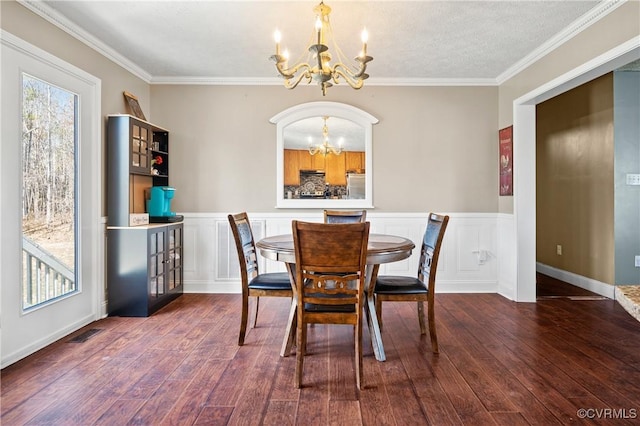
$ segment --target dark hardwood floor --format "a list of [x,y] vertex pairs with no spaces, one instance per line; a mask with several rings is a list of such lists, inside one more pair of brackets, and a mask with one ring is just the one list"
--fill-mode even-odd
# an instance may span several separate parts
[[541,273],[536,273],[536,293],[538,299],[560,297],[580,297],[584,298],[591,297],[599,297],[599,295],[593,292]]
[[[1,371],[1,425],[224,425],[228,424],[305,425],[411,425],[638,424],[640,405],[640,324],[614,301],[553,299],[530,303],[515,303],[494,294],[439,294],[436,299],[440,354],[432,356],[428,337],[420,337],[414,303],[385,302],[383,317],[387,362],[376,362],[369,343],[364,345],[364,389],[358,392],[354,378],[352,332],[349,326],[317,325],[309,330],[309,353],[304,365],[304,389],[294,388],[295,356],[280,358],[279,351],[287,315],[287,299],[263,298],[258,327],[248,331],[244,347],[236,346],[240,315],[240,295],[185,295],[149,318],[105,318]],[[91,329],[99,330],[87,339],[72,339]]]

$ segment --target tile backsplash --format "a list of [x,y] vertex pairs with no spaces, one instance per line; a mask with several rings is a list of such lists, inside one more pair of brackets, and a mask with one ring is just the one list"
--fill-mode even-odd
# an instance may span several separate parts
[[[284,185],[284,197],[287,198],[289,193],[291,193],[291,198],[300,198],[300,194],[305,191],[307,191],[302,185],[298,186],[292,185]],[[342,185],[329,185],[329,192],[331,193],[331,197],[342,198],[346,197],[347,191],[346,186]],[[323,191],[324,193],[325,188],[324,181],[317,191]],[[316,192],[316,189],[312,190]]]

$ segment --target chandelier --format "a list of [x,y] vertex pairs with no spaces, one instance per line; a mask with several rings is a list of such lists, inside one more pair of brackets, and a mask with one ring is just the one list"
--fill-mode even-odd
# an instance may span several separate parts
[[322,143],[317,145],[312,145],[312,139],[313,138],[309,137],[309,153],[312,155],[319,153],[325,156],[330,153],[336,155],[340,155],[343,149],[342,146],[342,138],[340,139],[340,143],[337,149],[329,143],[329,133],[327,124],[328,116],[324,116],[323,119],[324,123],[322,129]]
[[[333,38],[332,30],[329,18],[331,8],[321,1],[314,9],[316,16],[315,28],[312,34],[308,51],[307,62],[302,62],[289,66],[288,61],[288,53],[286,49],[281,55],[280,48],[281,34],[277,29],[274,35],[276,46],[276,53],[269,58],[276,62],[276,69],[284,79],[285,88],[293,89],[304,79],[308,84],[314,81],[321,86],[322,94],[326,96],[326,89],[343,80],[355,89],[360,89],[369,75],[365,73],[367,65],[374,58],[366,55],[368,34],[365,28],[362,33],[363,48],[359,55],[354,59],[356,63],[351,66],[347,65],[343,54]],[[331,65],[332,57],[328,45],[329,40],[337,56],[335,64]]]

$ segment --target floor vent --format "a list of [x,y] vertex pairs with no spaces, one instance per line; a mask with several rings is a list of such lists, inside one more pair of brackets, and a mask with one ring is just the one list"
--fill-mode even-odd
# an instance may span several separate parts
[[85,342],[94,335],[102,331],[102,329],[90,329],[74,337],[67,342],[69,343],[83,343]]

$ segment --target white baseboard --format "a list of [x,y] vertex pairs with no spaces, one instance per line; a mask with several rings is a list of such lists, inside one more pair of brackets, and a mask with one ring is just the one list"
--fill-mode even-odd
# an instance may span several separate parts
[[29,345],[9,354],[2,354],[2,358],[0,362],[0,368],[3,368],[26,357],[74,332],[87,325],[95,321],[95,316],[91,314],[73,323],[30,344]]
[[475,280],[471,281],[451,280],[444,281],[436,280],[436,293],[497,293],[498,285],[496,281],[491,281]]
[[[466,281],[438,280],[436,284],[436,293],[497,293],[498,284],[494,281],[490,281],[472,280]],[[196,294],[200,293],[217,294],[241,294],[241,286],[240,282],[184,282],[184,293],[191,293]]]
[[192,282],[185,281],[184,286],[184,293],[224,294],[240,294],[242,291],[240,281],[234,282],[202,282],[190,281]]
[[615,299],[615,286],[611,285],[586,277],[570,272],[558,269],[554,267],[540,263],[536,263],[536,271],[549,276],[563,281],[576,286],[593,292],[611,299]]

